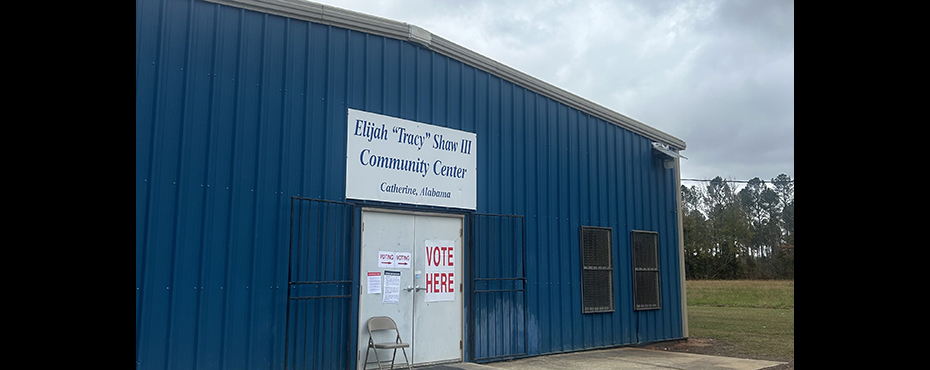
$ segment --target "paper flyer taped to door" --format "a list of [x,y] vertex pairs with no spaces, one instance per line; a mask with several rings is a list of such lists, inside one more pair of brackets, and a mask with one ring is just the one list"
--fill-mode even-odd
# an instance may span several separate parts
[[396,253],[392,251],[378,251],[378,268],[391,268],[395,267],[395,259]]
[[367,272],[367,294],[381,294],[381,272]]
[[384,271],[384,292],[382,298],[382,303],[395,304],[399,303],[400,280],[401,272],[397,271]]
[[393,267],[400,268],[405,268],[410,269],[411,260],[411,253],[395,252],[395,266]]

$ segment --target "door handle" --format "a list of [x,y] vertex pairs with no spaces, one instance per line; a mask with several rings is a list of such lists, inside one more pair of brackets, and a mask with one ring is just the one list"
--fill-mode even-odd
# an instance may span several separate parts
[[418,292],[422,290],[426,290],[426,288],[422,288],[418,286],[416,288],[417,293]]
[[406,287],[405,290],[409,292],[413,290],[414,288],[410,286]]

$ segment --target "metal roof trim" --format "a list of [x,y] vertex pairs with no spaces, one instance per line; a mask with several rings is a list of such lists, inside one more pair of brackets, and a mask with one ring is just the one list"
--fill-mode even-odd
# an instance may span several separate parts
[[434,51],[471,65],[587,113],[650,139],[659,141],[677,150],[685,150],[686,144],[683,140],[605,107],[477,53],[414,25],[340,8],[303,0],[204,0],[211,2],[339,27],[417,43]]
[[660,143],[656,142],[652,142],[652,145],[655,150],[671,158],[679,158],[688,159],[688,158],[670,149],[667,145]]

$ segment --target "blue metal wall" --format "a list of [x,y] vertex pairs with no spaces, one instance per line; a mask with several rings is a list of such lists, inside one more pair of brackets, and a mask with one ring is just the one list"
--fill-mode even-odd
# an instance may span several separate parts
[[[531,355],[678,338],[682,338],[675,171],[664,169],[647,139],[490,74],[411,43],[344,29],[193,0],[136,0],[136,361],[139,369],[284,369],[290,196],[344,201],[345,129],[347,107],[477,133],[478,175],[478,213],[524,215],[526,226],[526,289],[527,353]],[[583,226],[613,227],[616,313],[581,314],[579,228]],[[660,235],[662,310],[633,311],[630,230],[656,230]]]

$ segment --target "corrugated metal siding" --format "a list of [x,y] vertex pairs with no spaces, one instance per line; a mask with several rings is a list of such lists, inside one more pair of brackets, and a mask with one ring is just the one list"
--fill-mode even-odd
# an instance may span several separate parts
[[470,359],[477,362],[486,362],[518,357],[527,356],[526,307],[525,218],[521,216],[510,216],[479,214],[474,214],[472,218],[469,251],[470,258],[466,265],[470,270],[471,292],[467,305],[469,329],[467,341]]
[[289,248],[289,263],[286,364],[286,369],[350,369],[350,355],[357,345],[352,333],[357,331],[355,326],[345,324],[357,321],[357,295],[353,295],[353,278],[357,263],[352,252],[354,235],[356,235],[355,218],[360,216],[355,206],[346,203],[314,200],[302,198],[292,198],[290,217],[291,232]]
[[[523,215],[526,221],[528,351],[531,355],[682,337],[674,171],[664,169],[645,138],[509,82],[409,42],[193,0],[137,0],[136,11],[136,341],[138,369],[283,368],[286,309],[288,218],[290,196],[344,200],[345,119],[347,107],[478,133],[478,212]],[[616,311],[610,314],[581,314],[578,233],[581,225],[614,228]],[[632,311],[630,231],[634,229],[660,232],[663,309],[655,311]]]

